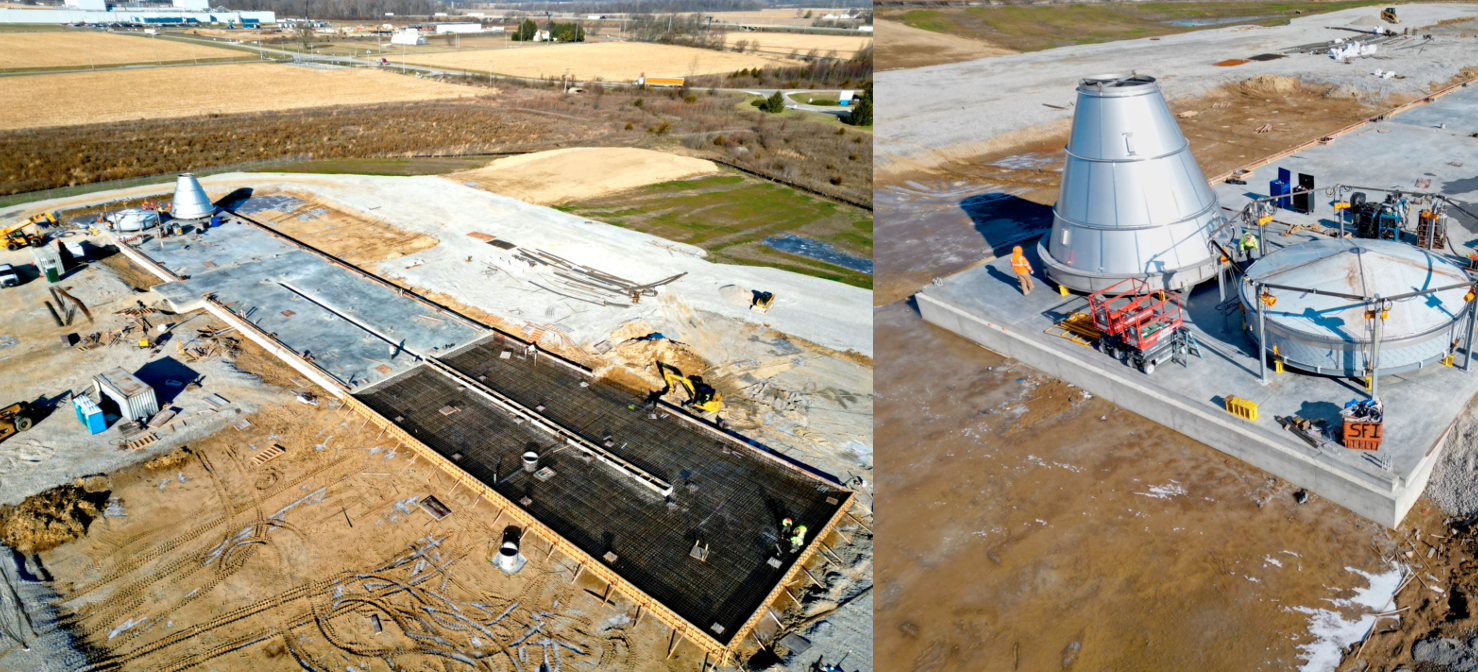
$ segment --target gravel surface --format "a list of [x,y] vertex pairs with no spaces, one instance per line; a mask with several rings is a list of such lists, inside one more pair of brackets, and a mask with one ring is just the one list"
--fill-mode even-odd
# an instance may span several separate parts
[[0,628],[5,632],[0,637],[0,670],[24,670],[30,672],[68,672],[81,669],[88,663],[87,657],[75,647],[72,637],[60,625],[58,615],[51,605],[60,596],[44,582],[48,577],[41,576],[35,562],[28,563],[23,556],[4,546],[0,546],[0,580],[7,584],[0,594]]
[[1413,648],[1413,658],[1418,661],[1434,665],[1444,672],[1478,672],[1478,637],[1465,642],[1451,638],[1435,638],[1418,642]]
[[[1433,82],[1445,82],[1463,68],[1478,65],[1478,38],[1464,37],[1457,31],[1437,31],[1430,43],[1405,49],[1378,49],[1372,58],[1355,58],[1348,64],[1325,55],[1296,55],[1265,62],[1256,61],[1233,67],[1220,67],[1213,64],[1340,38],[1353,38],[1372,29],[1349,24],[1377,10],[1366,7],[1295,19],[1285,27],[1238,26],[1135,40],[1077,46],[876,74],[879,102],[875,146],[879,152],[878,171],[885,173],[939,165],[954,160],[963,160],[998,148],[991,141],[1001,135],[1056,123],[1065,131],[1071,118],[1076,84],[1081,77],[1103,73],[1135,71],[1159,78],[1166,98],[1202,95],[1219,86],[1265,73],[1293,76],[1312,82],[1349,86],[1367,95],[1412,94],[1426,90]],[[1411,28],[1427,34],[1426,28],[1444,20],[1478,17],[1478,5],[1401,5],[1402,29]],[[1375,70],[1393,71],[1405,79],[1374,77]]]
[[1478,406],[1471,402],[1457,419],[1446,437],[1441,456],[1435,467],[1424,492],[1448,515],[1461,518],[1478,516]]

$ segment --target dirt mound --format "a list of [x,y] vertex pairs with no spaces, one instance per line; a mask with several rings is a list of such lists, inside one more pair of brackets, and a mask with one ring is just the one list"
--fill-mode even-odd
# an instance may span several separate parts
[[1267,74],[1262,74],[1244,80],[1240,86],[1241,90],[1246,93],[1269,95],[1288,95],[1297,92],[1301,87],[1302,81],[1296,77]]
[[15,507],[0,507],[0,543],[26,554],[48,551],[85,535],[91,522],[100,516],[110,494],[106,477],[96,476],[77,480],[74,484],[60,486],[32,496]]
[[753,301],[753,295],[752,291],[736,285],[726,285],[719,288],[719,292],[722,298],[727,302],[733,305],[741,307],[749,307]]
[[676,368],[686,376],[705,374],[710,366],[688,346],[671,340],[655,332],[643,321],[638,320],[624,325],[611,334],[610,341],[615,347],[601,356],[601,360],[594,368],[595,375],[636,391],[649,392],[664,388],[664,378],[655,365],[658,361]]
[[1321,96],[1327,99],[1352,99],[1361,98],[1365,93],[1356,87],[1345,85],[1335,85],[1326,90]]
[[189,457],[189,453],[186,447],[182,446],[170,452],[154,458],[144,463],[145,468],[151,470],[173,469],[187,461]]
[[719,172],[716,165],[706,160],[635,148],[568,148],[499,159],[485,168],[448,175],[448,179],[460,182],[475,182],[479,188],[534,204],[547,205],[580,201],[649,185]]

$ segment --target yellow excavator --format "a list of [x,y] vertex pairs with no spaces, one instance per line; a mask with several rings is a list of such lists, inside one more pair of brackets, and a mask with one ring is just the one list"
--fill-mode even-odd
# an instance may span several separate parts
[[0,236],[10,251],[15,251],[27,246],[38,247],[44,245],[44,236],[39,234],[29,234],[22,232],[26,227],[45,222],[52,226],[58,226],[59,222],[51,212],[44,212],[25,221],[4,229],[0,229]]
[[34,421],[31,415],[32,408],[28,402],[21,401],[0,410],[0,442],[17,433],[28,430],[32,425]]
[[680,370],[673,366],[660,362],[656,364],[664,379],[666,385],[658,396],[667,394],[675,386],[681,387],[687,391],[687,399],[682,405],[707,413],[718,413],[722,407],[722,397],[713,387],[705,383],[700,375],[684,376]]

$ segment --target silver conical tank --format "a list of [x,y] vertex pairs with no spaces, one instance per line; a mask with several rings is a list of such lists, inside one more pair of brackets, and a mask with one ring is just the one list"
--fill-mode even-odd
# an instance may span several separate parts
[[202,219],[207,218],[214,214],[214,207],[207,197],[203,189],[197,180],[191,173],[178,175],[173,204],[170,212],[171,216],[177,219]]
[[1058,283],[1082,292],[1098,291],[1130,277],[1148,279],[1152,288],[1184,289],[1214,276],[1215,263],[1207,241],[1211,232],[1225,220],[1214,192],[1210,189],[1153,77],[1138,75],[1104,75],[1081,79],[1051,236],[1039,242],[1039,252],[1048,275]]

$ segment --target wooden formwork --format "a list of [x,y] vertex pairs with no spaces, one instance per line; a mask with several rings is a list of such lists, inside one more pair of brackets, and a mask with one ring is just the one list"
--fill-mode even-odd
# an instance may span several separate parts
[[[549,556],[557,549],[577,563],[577,573],[588,572],[607,583],[610,589],[623,595],[638,607],[638,618],[649,612],[673,631],[673,640],[668,652],[669,658],[683,639],[688,640],[705,653],[704,668],[725,666],[783,593],[799,604],[798,600],[788,588],[802,572],[812,581],[816,580],[804,566],[819,552],[854,503],[855,493],[834,483],[827,484],[836,490],[838,509],[806,546],[777,584],[726,645],[640,589],[622,580],[616,572],[555,532],[518,506],[435,451],[353,396],[349,387],[314,362],[306,360],[293,349],[208,295],[203,299],[207,310],[243,333],[342,401],[347,408],[362,415],[407,448],[500,509],[499,518],[505,515],[550,543]],[[814,479],[817,475],[745,443],[728,432],[671,406],[678,416],[720,437]],[[120,243],[127,256],[161,278],[178,281],[179,277],[141,252]],[[378,276],[338,263],[362,276],[383,283]],[[448,309],[406,291],[416,300],[444,311]],[[303,248],[323,254],[310,246],[283,236]],[[461,318],[481,327],[495,330],[458,314]],[[583,366],[556,359],[588,372]]]

